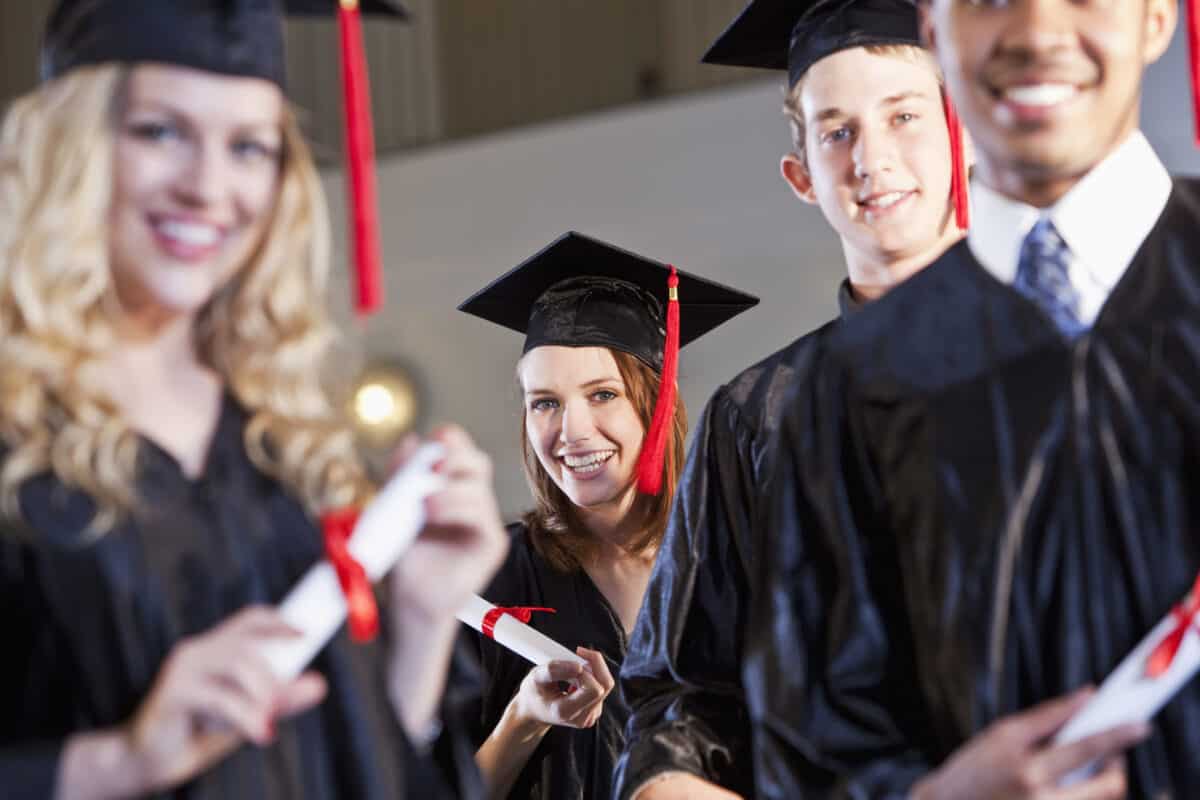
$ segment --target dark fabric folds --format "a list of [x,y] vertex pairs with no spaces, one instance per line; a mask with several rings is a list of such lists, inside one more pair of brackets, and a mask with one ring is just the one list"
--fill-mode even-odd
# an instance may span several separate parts
[[[188,480],[171,457],[144,441],[141,488],[145,511],[93,542],[83,536],[92,512],[91,501],[48,476],[31,481],[21,495],[30,530],[0,529],[0,596],[4,601],[7,644],[0,668],[0,782],[5,797],[52,797],[61,745],[71,734],[125,723],[146,696],[166,655],[181,639],[204,632],[246,605],[276,603],[321,554],[320,535],[297,501],[251,464],[242,442],[246,413],[227,399],[201,478]],[[195,799],[236,797],[317,799],[479,796],[480,788],[461,707],[448,705],[442,735],[430,755],[416,752],[402,732],[386,695],[383,644],[351,645],[343,629],[312,664],[329,681],[329,697],[315,709],[279,724],[277,742],[264,748],[247,745],[195,780],[158,796]]]
[[[1200,495],[1195,490],[1200,433],[1200,183],[1177,179],[1167,207],[1087,334],[1069,343],[1028,299],[992,278],[962,243],[830,336],[822,377],[791,398],[774,459],[772,507],[763,524],[777,545],[759,567],[771,604],[753,614],[747,670],[762,684],[755,719],[764,770],[778,779],[763,796],[798,796],[787,789],[806,785],[810,752],[825,762],[831,782],[815,796],[875,797],[904,792],[923,762],[937,765],[982,728],[1004,716],[1102,679],[1189,588],[1200,565]],[[1189,798],[1200,784],[1200,684],[1192,682],[1155,718],[1153,736],[1127,755],[1131,797]],[[828,668],[818,715],[801,665],[817,658]],[[811,584],[835,586],[835,597],[823,619],[810,605]],[[808,654],[795,652],[797,628],[804,635]]]
[[[714,394],[696,431],[676,496],[675,504],[622,672],[621,684],[631,708],[626,747],[618,772],[616,797],[626,800],[654,776],[673,771],[687,772],[749,797],[754,781],[750,720],[742,677],[744,638],[753,604],[756,559],[763,551],[757,526],[767,480],[766,455],[776,436],[788,394],[807,381],[822,350],[821,342],[839,323],[829,323],[739,374]],[[860,310],[847,281],[837,291],[842,320]]]

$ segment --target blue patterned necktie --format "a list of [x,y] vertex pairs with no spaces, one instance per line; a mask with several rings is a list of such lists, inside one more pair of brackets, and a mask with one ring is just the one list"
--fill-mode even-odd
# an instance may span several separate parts
[[1088,328],[1080,319],[1080,295],[1070,281],[1069,270],[1071,252],[1049,218],[1041,218],[1025,238],[1020,253],[1014,287],[1032,300],[1050,317],[1061,332],[1068,337],[1075,337]]

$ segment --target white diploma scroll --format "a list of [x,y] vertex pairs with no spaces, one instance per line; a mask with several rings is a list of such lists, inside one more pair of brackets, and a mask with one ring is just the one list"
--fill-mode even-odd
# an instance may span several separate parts
[[[543,665],[553,660],[564,660],[586,665],[586,660],[557,642],[509,614],[502,614],[496,619],[493,629],[493,637],[496,642],[538,666]],[[457,613],[456,618],[483,634],[483,621],[497,606],[474,594]]]
[[[1147,675],[1147,664],[1153,651],[1179,624],[1173,612],[1159,622],[1104,681],[1085,706],[1060,729],[1054,740],[1056,744],[1069,743],[1121,725],[1149,721],[1200,669],[1200,636],[1193,625],[1188,627],[1168,668],[1155,678]],[[1068,775],[1061,783],[1068,785],[1094,774],[1095,764]]]
[[[423,528],[425,520],[424,499],[442,487],[445,479],[432,471],[433,465],[444,456],[444,448],[439,444],[426,444],[420,448],[371,501],[359,517],[347,545],[349,552],[362,565],[371,582],[378,581],[388,573]],[[285,680],[297,677],[322,647],[332,638],[347,616],[347,605],[334,568],[324,560],[311,568],[284,599],[279,610],[286,622],[302,632],[302,637],[268,642],[263,653],[275,674]]]

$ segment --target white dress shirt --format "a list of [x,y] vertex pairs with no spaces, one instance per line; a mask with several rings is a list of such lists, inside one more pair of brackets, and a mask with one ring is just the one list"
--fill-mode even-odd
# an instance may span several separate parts
[[971,223],[967,242],[974,257],[1001,282],[1011,285],[1015,278],[1023,240],[1041,216],[1047,214],[1071,252],[1069,279],[1080,297],[1079,320],[1090,327],[1164,209],[1173,185],[1169,174],[1142,133],[1137,130],[1051,207],[1042,210],[1004,196],[975,181],[971,185]]

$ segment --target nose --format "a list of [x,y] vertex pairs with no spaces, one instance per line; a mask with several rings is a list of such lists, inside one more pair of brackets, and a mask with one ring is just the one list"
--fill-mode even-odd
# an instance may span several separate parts
[[1009,18],[1000,41],[1000,46],[1011,54],[1016,53],[1032,58],[1069,45],[1073,35],[1072,16],[1075,12],[1071,0],[1012,0]]
[[179,172],[173,187],[175,195],[185,205],[196,208],[210,208],[218,205],[232,193],[232,166],[223,146],[216,141],[204,141],[196,144],[185,157],[188,161]]
[[571,445],[587,441],[595,431],[595,426],[592,411],[586,402],[567,402],[563,408],[559,438],[562,444]]
[[854,176],[860,180],[872,179],[892,170],[895,164],[895,150],[891,135],[887,130],[882,130],[875,126],[865,126],[859,131],[853,150]]

